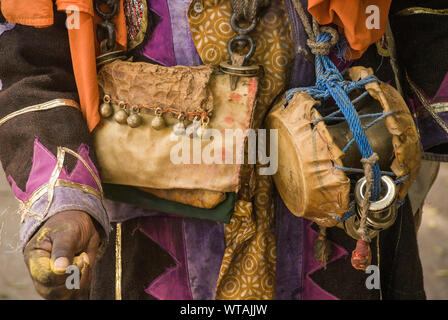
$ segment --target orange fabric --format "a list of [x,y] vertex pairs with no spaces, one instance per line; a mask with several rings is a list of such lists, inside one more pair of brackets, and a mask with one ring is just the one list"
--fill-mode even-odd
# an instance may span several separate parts
[[99,123],[100,117],[98,113],[99,94],[96,75],[95,48],[95,43],[93,29],[93,17],[85,13],[80,13],[80,28],[68,30],[69,39],[75,78],[77,86],[82,112],[87,121],[89,129],[93,130],[95,126]]
[[[99,95],[96,74],[96,66],[95,57],[98,52],[98,49],[95,32],[96,28],[95,25],[102,20],[94,15],[93,0],[56,0],[57,11],[66,11],[71,6],[77,6],[79,10],[80,29],[68,29],[68,34],[75,79],[77,87],[82,111],[91,132],[98,123],[100,119],[98,111]],[[53,24],[53,4],[52,0],[1,0],[1,9],[2,13],[8,22],[37,27],[47,27]],[[126,48],[127,42],[127,37],[125,20],[123,8],[123,1],[121,0],[118,16],[113,20],[116,25],[116,38],[118,43],[121,48]]]
[[45,27],[49,26],[53,24],[53,7],[52,0],[35,0],[31,1],[23,0],[1,0],[1,10],[3,15],[9,23],[16,23],[30,26],[41,27]]
[[[350,59],[355,59],[360,58],[370,45],[380,39],[385,32],[391,0],[358,0],[354,1],[340,0],[308,0],[308,9],[310,13],[317,21],[320,25],[324,25],[334,23],[340,28],[340,32],[344,33],[352,50],[346,57]],[[370,5],[376,5],[379,9],[379,29],[368,29],[366,25],[366,21],[373,13],[366,13],[366,8]]]

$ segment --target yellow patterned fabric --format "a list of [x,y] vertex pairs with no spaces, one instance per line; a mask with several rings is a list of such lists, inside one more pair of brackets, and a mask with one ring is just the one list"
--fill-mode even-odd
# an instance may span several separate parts
[[[216,299],[247,300],[274,299],[274,288],[276,269],[276,253],[275,238],[272,232],[274,211],[272,198],[273,184],[271,177],[257,175],[253,203],[241,200],[237,201],[234,214],[230,223],[225,227],[226,248],[217,284]],[[294,46],[291,36],[290,26],[284,4],[282,0],[272,0],[271,5],[262,16],[255,31],[251,33],[256,45],[256,52],[252,59],[255,64],[263,65],[265,75],[260,81],[260,86],[257,109],[254,120],[256,128],[262,124],[266,112],[274,99],[283,89],[286,83],[286,76],[294,56]],[[194,11],[194,0],[188,11],[188,16],[192,37],[202,61],[206,64],[218,65],[222,62],[230,59],[227,49],[227,42],[236,35],[229,24],[232,11],[229,0],[205,0],[202,12]]]
[[237,201],[234,214],[230,223],[225,227],[226,248],[217,284],[216,299],[235,300],[269,300],[274,298],[274,287],[276,271],[276,253],[275,238],[272,232],[274,209],[272,198],[272,192],[273,184],[270,176],[257,176],[254,203],[241,200]]
[[[251,33],[256,45],[256,51],[252,61],[263,66],[265,74],[260,82],[259,101],[258,110],[255,115],[255,125],[261,125],[268,107],[285,86],[287,74],[294,55],[294,46],[291,36],[290,26],[286,11],[282,0],[272,0],[272,4],[262,16],[255,30]],[[218,65],[222,62],[230,59],[227,48],[228,41],[236,35],[230,24],[232,9],[229,0],[204,0],[204,10],[200,13],[196,13],[193,0],[188,11],[188,17],[190,25],[190,31],[194,42],[202,61],[206,64]]]

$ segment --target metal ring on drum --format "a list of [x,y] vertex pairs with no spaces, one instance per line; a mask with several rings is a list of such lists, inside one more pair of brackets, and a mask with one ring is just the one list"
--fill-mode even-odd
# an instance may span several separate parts
[[[397,196],[397,192],[395,183],[391,177],[384,175],[381,178],[383,194],[379,200],[370,202],[367,217],[367,224],[372,228],[376,230],[383,230],[388,228],[394,224],[397,214],[396,200]],[[364,199],[364,195],[366,183],[366,178],[364,177],[357,181],[355,188],[355,198],[358,212],[359,212],[361,203]]]
[[[359,234],[358,235],[358,231],[360,224],[359,216],[355,214],[351,217],[343,222],[343,228],[347,235],[348,235],[354,239],[357,240],[361,238]],[[381,230],[376,230],[369,228],[367,228],[369,239],[373,239],[378,235]]]

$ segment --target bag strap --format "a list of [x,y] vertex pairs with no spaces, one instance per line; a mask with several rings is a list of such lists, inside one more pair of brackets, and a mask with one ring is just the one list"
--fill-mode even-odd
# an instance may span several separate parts
[[97,67],[98,67],[118,59],[127,59],[126,52],[122,50],[116,50],[116,33],[115,24],[111,20],[116,17],[119,11],[120,0],[94,0],[94,7],[97,14],[103,20],[97,26],[97,38],[100,43],[101,54],[96,59]]

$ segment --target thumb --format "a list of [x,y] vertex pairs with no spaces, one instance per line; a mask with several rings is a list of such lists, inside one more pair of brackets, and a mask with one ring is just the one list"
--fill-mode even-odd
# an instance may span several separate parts
[[52,242],[51,261],[52,271],[57,274],[65,273],[68,266],[71,265],[76,251],[76,242],[69,238],[63,237],[55,237]]

